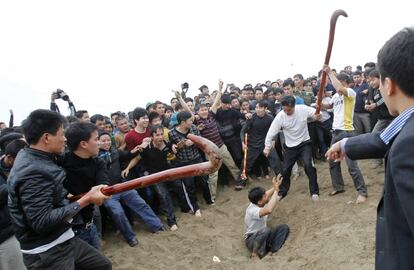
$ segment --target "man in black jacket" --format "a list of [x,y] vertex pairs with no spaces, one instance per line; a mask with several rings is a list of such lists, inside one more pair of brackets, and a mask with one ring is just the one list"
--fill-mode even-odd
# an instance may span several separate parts
[[22,128],[24,135],[29,147],[22,150],[18,154],[8,179],[9,201],[9,209],[16,232],[16,236],[20,243],[24,262],[28,269],[48,269],[52,270],[63,269],[112,269],[110,261],[96,250],[83,241],[74,237],[71,223],[76,214],[83,208],[91,203],[102,204],[108,197],[104,195],[100,191],[103,185],[93,187],[85,196],[74,202],[70,203],[66,200],[67,192],[62,186],[65,179],[65,171],[56,164],[57,155],[64,152],[66,137],[65,139],[63,126],[65,119],[58,113],[46,110],[36,110],[31,113],[23,123]]
[[376,269],[394,269],[403,270],[414,269],[414,262],[413,258],[414,252],[414,165],[412,145],[414,145],[414,76],[414,28],[406,28],[394,35],[382,48],[378,54],[378,70],[380,74],[380,91],[391,115],[398,117],[381,133],[371,133],[345,139],[333,145],[327,154],[328,159],[335,160],[343,158],[345,154],[352,159],[377,158],[385,158],[386,165],[385,174],[384,192],[377,209],[376,240]]
[[18,152],[27,145],[25,141],[21,139],[17,139],[7,144],[5,151],[5,155],[0,158],[0,269],[8,270],[19,269],[25,269],[22,256],[18,242],[15,236],[7,204],[8,193],[7,186],[7,179]]
[[[98,132],[98,127],[91,123],[79,122],[74,122],[66,129],[67,145],[70,151],[66,153],[62,165],[66,173],[66,178],[64,186],[71,195],[78,195],[87,192],[93,186],[101,184],[109,185],[110,182],[104,161],[98,158],[99,149]],[[97,249],[100,249],[100,239],[97,226],[101,222],[99,209],[96,208],[91,204],[82,209],[80,213],[81,218],[73,228],[75,235],[79,237]]]

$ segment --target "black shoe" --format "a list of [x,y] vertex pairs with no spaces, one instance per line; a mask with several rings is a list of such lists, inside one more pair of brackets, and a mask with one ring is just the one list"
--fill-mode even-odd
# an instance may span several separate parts
[[130,247],[134,247],[138,245],[139,244],[139,240],[138,242],[137,238],[134,237],[131,241],[128,242],[128,243]]
[[235,190],[239,191],[243,189],[246,185],[247,184],[247,180],[244,180],[240,179],[237,183],[235,187]]

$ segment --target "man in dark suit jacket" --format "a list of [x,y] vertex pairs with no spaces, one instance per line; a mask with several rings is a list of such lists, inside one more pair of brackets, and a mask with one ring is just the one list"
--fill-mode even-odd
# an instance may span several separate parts
[[382,48],[378,54],[378,68],[381,78],[380,90],[391,115],[398,116],[382,133],[370,133],[342,140],[331,147],[327,154],[328,159],[340,160],[345,154],[352,159],[381,158],[385,157],[386,162],[384,191],[377,210],[376,239],[376,269],[398,270],[407,269],[414,269],[414,163],[413,157],[414,131],[414,28],[406,28],[394,35]]

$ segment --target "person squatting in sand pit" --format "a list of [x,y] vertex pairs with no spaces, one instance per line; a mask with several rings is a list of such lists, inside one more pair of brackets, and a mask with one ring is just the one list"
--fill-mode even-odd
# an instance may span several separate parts
[[272,181],[272,188],[266,191],[263,187],[255,187],[250,190],[248,196],[250,203],[246,210],[245,219],[245,243],[251,254],[252,259],[259,257],[262,258],[268,253],[275,253],[281,248],[288,236],[289,232],[289,227],[285,224],[278,225],[274,229],[270,229],[267,225],[268,216],[270,215],[275,208],[278,202],[278,196],[279,188],[282,182],[282,177],[280,174]]

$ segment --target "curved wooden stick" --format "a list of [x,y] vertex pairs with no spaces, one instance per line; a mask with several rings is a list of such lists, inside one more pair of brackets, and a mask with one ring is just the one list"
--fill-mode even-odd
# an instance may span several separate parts
[[[218,147],[210,141],[202,137],[190,134],[187,137],[208,156],[209,161],[201,163],[170,169],[153,174],[138,178],[125,182],[102,188],[101,192],[106,195],[111,195],[129,190],[146,187],[157,183],[189,177],[193,176],[208,175],[218,170],[222,163],[222,158],[218,152]],[[86,194],[81,194],[71,197],[69,200],[74,202]]]
[[[330,22],[330,30],[329,35],[328,46],[325,58],[325,60],[324,64],[329,65],[330,58],[333,45],[336,23],[339,16],[349,17],[345,11],[340,9],[341,10],[337,10],[332,14]],[[322,98],[323,98],[323,94],[326,82],[326,78],[327,74],[323,71],[319,89],[317,97],[318,97],[316,108],[316,114],[320,113]]]

